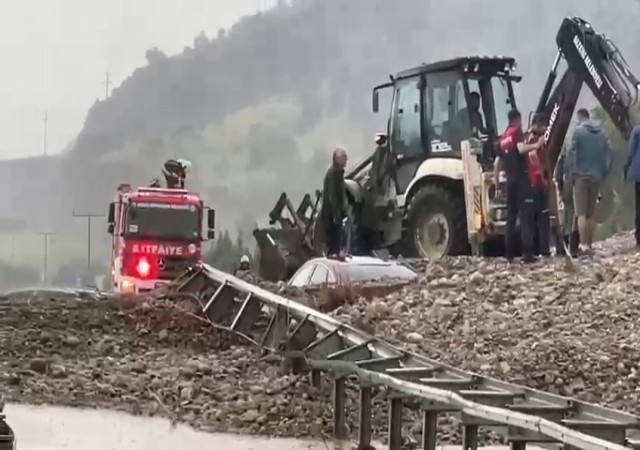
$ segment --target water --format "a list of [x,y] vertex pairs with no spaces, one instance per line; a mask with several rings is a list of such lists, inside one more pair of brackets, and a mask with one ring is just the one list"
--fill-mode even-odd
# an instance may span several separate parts
[[[7,405],[5,409],[8,423],[15,430],[19,450],[208,450],[220,448],[226,450],[349,450],[354,446],[350,443],[339,444],[293,439],[239,436],[230,434],[212,434],[197,431],[185,425],[178,425],[172,429],[167,419],[141,417],[110,411],[77,409],[45,406]],[[508,450],[508,447],[480,447],[486,450]],[[437,448],[445,450],[461,449],[461,446],[445,446]],[[380,444],[373,444],[380,450],[387,448]]]
[[[166,450],[209,450],[217,448],[228,450],[313,450],[340,449],[344,447],[334,445],[295,439],[278,439],[246,437],[228,434],[211,434],[196,431],[186,425],[178,425],[172,429],[167,419],[139,417],[111,411],[75,409],[43,406],[7,405],[5,409],[8,422],[16,434],[20,450]],[[344,449],[351,448],[345,444]]]

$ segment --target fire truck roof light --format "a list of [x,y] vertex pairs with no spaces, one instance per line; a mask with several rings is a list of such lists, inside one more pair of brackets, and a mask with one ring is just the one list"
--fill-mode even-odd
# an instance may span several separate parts
[[155,193],[174,194],[187,194],[189,190],[183,189],[171,189],[161,188],[145,187],[141,187],[137,189],[140,192],[151,192]]

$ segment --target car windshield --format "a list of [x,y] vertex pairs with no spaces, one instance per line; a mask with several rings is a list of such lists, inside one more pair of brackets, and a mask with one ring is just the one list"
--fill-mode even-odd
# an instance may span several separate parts
[[183,240],[196,241],[200,232],[200,220],[198,209],[193,205],[180,205],[152,203],[137,203],[134,208],[128,208],[127,213],[125,235],[133,237],[173,240]]
[[416,278],[417,274],[413,271],[405,266],[394,264],[387,265],[375,264],[362,264],[358,265],[354,264],[348,264],[344,266],[344,268],[351,282],[359,282],[376,281],[385,278],[409,280]]

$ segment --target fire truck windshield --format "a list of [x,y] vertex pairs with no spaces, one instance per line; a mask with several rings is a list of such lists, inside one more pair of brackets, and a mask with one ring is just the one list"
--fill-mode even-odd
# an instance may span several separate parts
[[127,209],[124,236],[142,238],[197,241],[200,233],[200,220],[199,210],[193,205],[185,205],[150,203],[137,203],[130,205]]

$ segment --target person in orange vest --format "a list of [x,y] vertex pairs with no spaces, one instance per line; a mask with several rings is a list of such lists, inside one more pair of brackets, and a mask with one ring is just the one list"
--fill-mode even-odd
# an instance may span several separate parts
[[[550,256],[550,237],[551,233],[548,203],[548,186],[549,178],[545,171],[543,163],[545,155],[543,153],[543,147],[541,146],[536,150],[528,153],[527,157],[529,179],[533,190],[533,214],[535,253],[544,256]],[[540,113],[536,113],[533,117],[531,126],[525,135],[525,144],[537,143],[543,135],[546,128],[546,119],[544,115]]]

